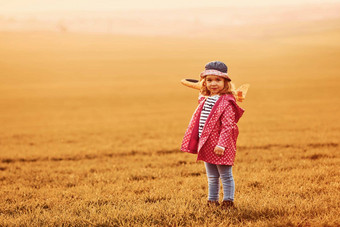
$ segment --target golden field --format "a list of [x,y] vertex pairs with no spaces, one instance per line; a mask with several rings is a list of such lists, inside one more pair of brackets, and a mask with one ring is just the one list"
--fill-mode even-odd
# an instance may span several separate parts
[[[51,226],[224,226],[340,226],[340,196],[340,154],[339,150],[340,76],[340,30],[330,29],[306,34],[293,34],[254,39],[236,39],[228,40],[209,38],[196,39],[168,37],[148,37],[36,32],[1,32],[0,38],[0,225]],[[182,138],[197,103],[197,92],[180,84],[181,78],[196,78],[210,60],[220,60],[227,63],[230,75],[236,85],[251,83],[246,100],[240,104],[246,111],[239,123],[238,151],[233,172],[236,185],[235,202],[237,210],[210,209],[205,206],[207,195],[207,182],[203,163],[195,162],[196,156],[179,151]]]

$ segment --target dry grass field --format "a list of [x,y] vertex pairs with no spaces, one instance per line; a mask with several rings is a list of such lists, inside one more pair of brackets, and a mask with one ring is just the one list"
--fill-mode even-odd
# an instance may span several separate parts
[[[339,119],[340,107],[340,31],[336,29],[302,35],[295,34],[270,38],[234,40],[119,36],[82,34],[32,33],[0,32],[0,226],[93,226],[327,226],[340,226],[340,154],[339,149],[340,123]],[[236,185],[235,202],[237,209],[228,210],[206,208],[207,182],[203,163],[195,162],[196,156],[179,151],[182,138],[197,103],[197,92],[181,85],[181,78],[197,78],[205,63],[212,60],[222,60],[229,66],[230,74],[236,84],[251,83],[246,100],[240,104],[246,111],[239,123],[238,153],[233,171]]]

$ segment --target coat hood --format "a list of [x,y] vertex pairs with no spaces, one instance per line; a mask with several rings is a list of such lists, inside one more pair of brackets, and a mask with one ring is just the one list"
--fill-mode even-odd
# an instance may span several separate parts
[[230,102],[235,108],[235,122],[237,123],[242,116],[245,110],[239,106],[236,102],[236,100],[234,96],[230,94],[227,94],[225,98],[226,98],[226,100]]

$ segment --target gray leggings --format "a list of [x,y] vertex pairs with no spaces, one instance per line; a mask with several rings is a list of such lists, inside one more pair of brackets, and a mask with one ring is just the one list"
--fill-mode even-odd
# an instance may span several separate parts
[[223,200],[226,201],[234,201],[235,185],[232,173],[232,166],[222,165],[218,165],[212,164],[205,162],[205,166],[207,174],[208,182],[209,193],[208,196],[208,200],[213,201],[218,201],[219,199],[219,179],[221,178],[223,189]]

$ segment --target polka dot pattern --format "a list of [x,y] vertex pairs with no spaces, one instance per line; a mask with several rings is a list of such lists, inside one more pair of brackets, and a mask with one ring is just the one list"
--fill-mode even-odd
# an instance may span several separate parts
[[[199,104],[192,117],[183,139],[181,149],[182,151],[197,154],[197,160],[201,160],[212,164],[225,165],[233,165],[236,153],[236,143],[239,132],[236,124],[244,112],[245,111],[236,104],[235,99],[232,95],[222,95],[216,103],[211,112],[205,124],[200,138],[198,138],[198,124],[201,111],[205,100],[205,96],[199,97]],[[225,151],[223,156],[217,156],[214,152],[215,145],[225,147]]]

